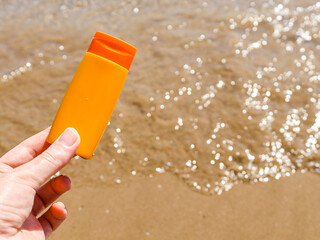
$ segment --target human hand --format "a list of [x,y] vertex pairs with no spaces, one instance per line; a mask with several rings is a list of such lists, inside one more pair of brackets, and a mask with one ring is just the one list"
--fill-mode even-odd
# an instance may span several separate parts
[[67,215],[67,211],[63,203],[55,203],[44,213],[40,217],[39,215],[62,194],[70,189],[70,178],[62,176],[52,179],[46,183],[49,178],[65,166],[71,159],[74,155],[80,143],[80,138],[76,130],[69,128],[50,146],[46,141],[50,129],[49,128],[24,141],[0,158],[0,239],[13,240],[41,240],[45,239],[63,222]]

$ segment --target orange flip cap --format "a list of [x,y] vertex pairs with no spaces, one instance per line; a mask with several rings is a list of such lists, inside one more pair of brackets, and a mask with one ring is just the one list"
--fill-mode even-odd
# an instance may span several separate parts
[[136,48],[129,44],[121,40],[104,33],[100,32],[96,32],[96,33],[89,47],[88,52],[90,52],[105,58],[114,62],[129,70],[130,67],[136,52]]

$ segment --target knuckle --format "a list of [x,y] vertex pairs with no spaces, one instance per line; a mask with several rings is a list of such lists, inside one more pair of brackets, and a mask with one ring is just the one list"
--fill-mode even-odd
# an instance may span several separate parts
[[22,142],[20,146],[21,146],[21,151],[25,153],[25,155],[30,156],[30,157],[35,158],[38,154],[34,149],[26,144],[26,142]]
[[46,151],[42,153],[41,156],[42,160],[43,160],[50,164],[51,165],[56,166],[57,164],[57,160],[58,160],[56,156],[55,156],[51,153],[48,151]]

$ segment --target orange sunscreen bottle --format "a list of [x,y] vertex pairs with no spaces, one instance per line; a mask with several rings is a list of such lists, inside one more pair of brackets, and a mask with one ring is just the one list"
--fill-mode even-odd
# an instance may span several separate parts
[[76,154],[84,158],[89,159],[92,157],[97,146],[110,119],[119,97],[133,59],[136,52],[136,48],[116,38],[101,32],[96,32],[89,48],[81,62],[69,86],[52,125],[47,142],[52,143],[61,135],[66,128],[71,127],[77,130],[81,138],[81,142]]

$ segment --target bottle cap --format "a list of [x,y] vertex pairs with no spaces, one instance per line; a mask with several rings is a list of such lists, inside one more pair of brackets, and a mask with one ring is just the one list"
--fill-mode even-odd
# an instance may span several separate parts
[[100,32],[96,32],[96,33],[89,47],[88,52],[90,52],[105,58],[116,63],[129,70],[130,66],[132,62],[136,52],[136,48],[129,44],[121,40],[107,34]]

